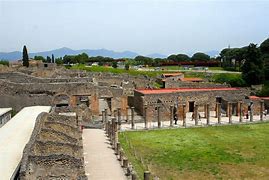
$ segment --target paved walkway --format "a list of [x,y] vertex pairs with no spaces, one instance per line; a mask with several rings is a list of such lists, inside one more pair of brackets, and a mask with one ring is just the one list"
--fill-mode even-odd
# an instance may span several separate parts
[[120,164],[115,155],[105,135],[103,130],[99,129],[84,129],[83,132],[83,147],[84,153],[85,169],[88,179],[101,180],[125,180],[127,179],[122,168],[121,168]]

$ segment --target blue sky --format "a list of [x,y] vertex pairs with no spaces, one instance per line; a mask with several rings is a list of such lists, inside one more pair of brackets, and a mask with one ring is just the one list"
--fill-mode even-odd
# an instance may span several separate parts
[[232,48],[247,45],[251,42],[259,43],[269,37],[269,25],[268,21],[269,13],[269,1],[239,0],[235,1],[227,0],[191,0],[187,1],[175,0],[59,0],[55,2],[54,0],[0,0],[0,52],[6,52],[10,51],[21,50],[23,45],[26,44],[30,52],[44,51],[64,47],[68,47],[74,49],[97,49],[104,48],[119,51],[131,50],[142,54],[161,53],[166,55],[174,53],[183,53],[201,51],[220,50],[230,44]]

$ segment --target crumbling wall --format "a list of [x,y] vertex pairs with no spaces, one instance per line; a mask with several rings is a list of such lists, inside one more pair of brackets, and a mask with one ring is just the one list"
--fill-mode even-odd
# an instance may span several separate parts
[[24,150],[19,174],[19,178],[23,180],[48,179],[88,179],[85,175],[83,153],[82,140],[82,136],[77,124],[77,121],[75,117],[71,117],[54,114],[43,113],[38,116],[34,130],[30,139]]

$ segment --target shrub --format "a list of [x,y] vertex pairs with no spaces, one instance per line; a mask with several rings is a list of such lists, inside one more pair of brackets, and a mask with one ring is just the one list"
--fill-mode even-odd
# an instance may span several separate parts
[[1,59],[0,64],[7,66],[9,66],[9,61],[2,60]]
[[246,86],[246,83],[242,78],[240,74],[217,74],[216,76],[215,74],[213,78],[215,82],[220,83],[225,83],[229,84],[233,87],[242,87]]

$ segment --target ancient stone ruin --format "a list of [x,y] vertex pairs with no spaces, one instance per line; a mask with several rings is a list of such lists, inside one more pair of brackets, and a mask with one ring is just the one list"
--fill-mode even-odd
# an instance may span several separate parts
[[30,140],[26,146],[24,150],[19,176],[19,178],[24,180],[35,179],[88,179],[85,175],[84,166],[83,152],[82,139],[81,132],[78,125],[76,117],[65,116],[54,114],[43,113],[39,115],[39,116]]

